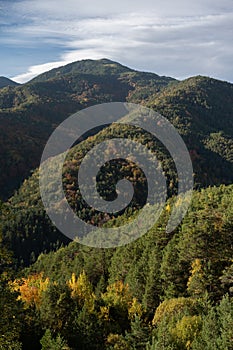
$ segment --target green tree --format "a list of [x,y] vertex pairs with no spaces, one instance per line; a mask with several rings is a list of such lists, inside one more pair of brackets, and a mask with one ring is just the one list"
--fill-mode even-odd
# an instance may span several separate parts
[[74,300],[72,299],[70,289],[66,283],[58,282],[50,282],[45,290],[42,295],[42,298],[39,309],[39,315],[41,324],[46,330],[46,328],[50,329],[53,333],[60,333],[62,337],[68,340],[70,334],[72,334],[72,326],[74,319],[75,308],[76,306]]
[[160,302],[160,297],[162,293],[161,280],[160,272],[161,258],[162,253],[160,247],[156,246],[150,253],[148,260],[148,272],[147,272],[145,292],[144,293],[142,302],[143,306],[146,310],[149,317],[151,317],[154,313]]
[[212,307],[207,314],[202,316],[202,327],[199,335],[194,340],[192,344],[192,349],[195,350],[219,350],[218,345],[219,329],[218,320],[214,308]]
[[13,275],[14,271],[13,267],[14,265],[14,261],[12,255],[3,245],[2,240],[0,235],[0,308],[1,312],[0,323],[0,349],[3,350],[9,349],[10,350],[17,350],[21,349],[21,345],[20,339],[22,328],[22,318],[23,310],[21,302],[17,301],[18,295],[12,288],[10,279]]
[[163,292],[166,298],[174,298],[185,294],[186,290],[186,285],[188,277],[187,268],[187,263],[183,261],[181,264],[179,253],[180,254],[179,250],[179,246],[180,238],[179,234],[175,234],[173,238],[169,242],[166,247],[163,251],[163,257],[160,270],[162,283]]
[[53,338],[51,332],[48,328],[45,332],[45,333],[40,341],[40,342],[42,346],[42,350],[68,350],[70,349],[65,341],[60,335],[59,333],[56,337],[57,338]]
[[220,338],[218,339],[218,343],[219,349],[224,349],[233,350],[233,299],[227,295],[225,296],[224,296],[219,305],[217,308],[217,315],[219,320]]
[[21,345],[20,339],[22,328],[21,322],[22,320],[22,307],[21,303],[17,301],[17,294],[9,289],[8,281],[0,279],[0,308],[1,312],[0,323],[0,350],[17,350],[21,349]]
[[130,349],[137,349],[144,350],[149,338],[149,328],[140,317],[136,315],[132,321],[131,319],[130,330],[131,331],[126,332],[125,340],[126,340],[130,347]]

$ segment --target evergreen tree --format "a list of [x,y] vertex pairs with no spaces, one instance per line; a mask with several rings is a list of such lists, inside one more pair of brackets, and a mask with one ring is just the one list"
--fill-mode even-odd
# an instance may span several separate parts
[[148,270],[146,280],[145,292],[144,293],[142,303],[144,308],[146,309],[148,317],[151,318],[153,315],[160,302],[160,297],[162,293],[161,282],[160,269],[162,252],[158,246],[155,246],[153,250],[150,253],[148,260]]
[[219,347],[219,349],[224,349],[233,350],[233,299],[227,295],[225,296],[224,296],[219,305],[217,308],[217,314],[219,321],[220,336],[217,342]]
[[68,350],[70,349],[67,344],[62,338],[59,333],[56,337],[57,338],[53,338],[52,335],[51,331],[48,329],[47,329],[40,342],[42,346],[42,349],[40,350]]
[[131,322],[130,328],[131,328],[129,332],[126,333],[125,339],[129,345],[131,350],[132,349],[139,350],[144,350],[149,338],[149,329],[147,325],[141,320],[139,316],[136,315],[132,321]]

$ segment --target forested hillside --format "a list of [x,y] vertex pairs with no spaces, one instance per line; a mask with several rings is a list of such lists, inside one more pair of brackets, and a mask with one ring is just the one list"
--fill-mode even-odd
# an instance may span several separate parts
[[[0,143],[1,147],[0,180],[0,233],[0,350],[106,350],[233,350],[233,98],[233,84],[199,76],[180,81],[150,73],[139,72],[106,59],[96,61],[85,60],[49,71],[20,86],[7,86],[0,89]],[[166,227],[174,207],[182,206],[182,199],[176,200],[179,180],[175,162],[162,144],[148,132],[138,127],[116,124],[107,125],[87,135],[71,148],[66,157],[63,168],[63,188],[70,206],[81,219],[90,224],[102,227],[117,227],[134,218],[145,204],[148,191],[147,179],[140,167],[129,161],[106,162],[97,175],[97,190],[105,200],[112,201],[116,196],[116,185],[120,179],[125,178],[132,182],[134,193],[132,200],[125,210],[107,215],[90,207],[82,198],[78,182],[78,172],[84,156],[99,143],[114,138],[121,138],[136,141],[155,154],[166,180],[167,190],[166,202],[159,219],[147,233],[132,243],[112,249],[92,248],[71,240],[62,234],[52,223],[46,213],[40,195],[38,166],[45,143],[58,124],[74,112],[96,104],[115,101],[124,101],[141,104],[159,112],[174,125],[186,143],[193,165],[194,192],[191,204],[185,217],[176,229],[168,233]],[[51,175],[48,187],[52,188],[54,179]],[[51,167],[57,155],[46,163]],[[103,154],[96,154],[97,160],[102,160]],[[62,211],[62,200],[56,209]]]
[[196,176],[196,183],[203,185],[211,185],[221,183],[232,183],[233,166],[233,120],[232,116],[233,112],[232,104],[233,98],[233,85],[226,82],[219,81],[209,78],[198,76],[186,80],[170,87],[158,95],[152,97],[148,105],[168,118],[179,131],[186,143],[190,151]]
[[56,126],[70,115],[86,107],[99,103],[117,101],[139,103],[152,108],[158,111],[172,122],[184,138],[195,164],[195,173],[203,175],[196,177],[196,183],[202,186],[232,182],[232,154],[233,150],[232,141],[232,111],[233,89],[232,84],[204,77],[196,77],[180,82],[168,77],[161,77],[155,74],[138,72],[114,62],[105,59],[97,61],[87,60],[76,62],[41,75],[30,82],[21,86],[5,88],[0,90],[0,127],[2,131],[0,135],[1,154],[0,175],[0,198],[7,199],[21,183],[39,163],[44,146],[49,136]]
[[[32,342],[35,349],[49,349],[48,344],[54,349],[85,349],[222,349],[232,349],[233,304],[232,300],[233,284],[232,246],[233,236],[233,185],[209,188],[195,193],[188,213],[180,226],[171,234],[166,233],[165,228],[170,209],[168,205],[157,224],[144,236],[130,245],[115,249],[106,249],[88,248],[73,242],[55,252],[40,255],[37,261],[16,278],[4,268],[1,278],[1,286],[7,285],[2,302],[7,303],[8,313],[2,315],[1,321],[5,329],[11,328],[10,336],[6,333],[10,346],[15,349],[21,341],[24,349],[30,349]],[[0,338],[0,344],[4,344],[4,338]]]
[[94,61],[90,60],[84,60],[46,73],[26,84],[16,87],[10,87],[0,90],[0,127],[1,131],[0,138],[0,154],[1,158],[0,171],[0,198],[6,199],[18,188],[24,178],[29,176],[31,171],[39,165],[42,152],[47,140],[56,126],[70,115],[86,107],[99,103],[131,100],[137,102],[147,99],[149,95],[162,89],[175,79],[159,76],[155,74],[134,71],[117,63],[107,60]]

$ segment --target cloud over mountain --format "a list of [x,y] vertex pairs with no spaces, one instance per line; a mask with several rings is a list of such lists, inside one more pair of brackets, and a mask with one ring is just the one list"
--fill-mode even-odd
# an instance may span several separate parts
[[[172,1],[143,1],[126,2],[121,0],[115,3],[102,0],[97,3],[71,0],[64,5],[64,1],[32,1],[24,0],[22,1],[12,1],[10,6],[6,7],[6,1],[2,1],[3,15],[1,26],[4,35],[0,40],[1,45],[11,45],[20,48],[30,49],[31,56],[25,57],[24,68],[13,73],[13,78],[19,82],[24,82],[44,71],[76,60],[88,58],[97,59],[105,57],[119,61],[134,68],[154,71],[160,74],[169,75],[181,78],[197,74],[208,75],[227,80],[233,81],[232,63],[232,26],[233,14],[231,10],[231,2],[227,0],[221,2],[205,0],[193,2],[180,0]],[[8,18],[7,25],[3,18]],[[35,46],[40,49],[35,52]],[[53,47],[55,52],[52,57]]]

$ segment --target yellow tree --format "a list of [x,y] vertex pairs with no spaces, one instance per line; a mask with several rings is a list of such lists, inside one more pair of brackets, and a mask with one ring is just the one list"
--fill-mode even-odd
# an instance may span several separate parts
[[160,304],[156,310],[152,323],[156,327],[162,320],[166,318],[170,320],[174,317],[179,318],[187,311],[191,314],[195,313],[196,306],[198,301],[196,299],[192,298],[178,297],[180,298],[177,298],[167,299]]
[[204,295],[206,291],[205,282],[205,278],[201,261],[200,259],[195,259],[192,263],[191,267],[192,267],[190,276],[187,283],[187,290],[191,296],[202,296]]
[[200,331],[202,322],[201,320],[201,316],[193,315],[195,316],[183,316],[183,318],[176,323],[175,327],[171,330],[171,334],[173,335],[175,341],[179,344],[187,349],[191,349],[193,340],[197,337]]
[[20,292],[19,293],[18,300],[20,300],[24,303],[25,307],[36,306],[34,307],[39,308],[42,299],[42,295],[45,290],[47,289],[49,282],[49,278],[43,278],[43,273],[31,275],[30,274],[27,278],[23,278],[19,280],[15,280],[11,285],[14,291]]
[[102,294],[102,299],[105,305],[100,308],[100,318],[117,323],[121,329],[126,329],[129,327],[130,321],[134,319],[135,315],[141,318],[143,312],[141,304],[137,300],[137,299],[133,297],[129,289],[129,285],[122,282],[124,281],[117,281],[107,287],[107,291]]
[[73,273],[71,278],[67,283],[69,287],[71,290],[71,297],[74,299],[78,300],[78,301],[82,307],[85,303],[85,305],[90,313],[94,311],[94,306],[95,300],[96,298],[94,293],[93,292],[92,286],[84,270],[79,276],[78,279],[75,274],[76,273]]

